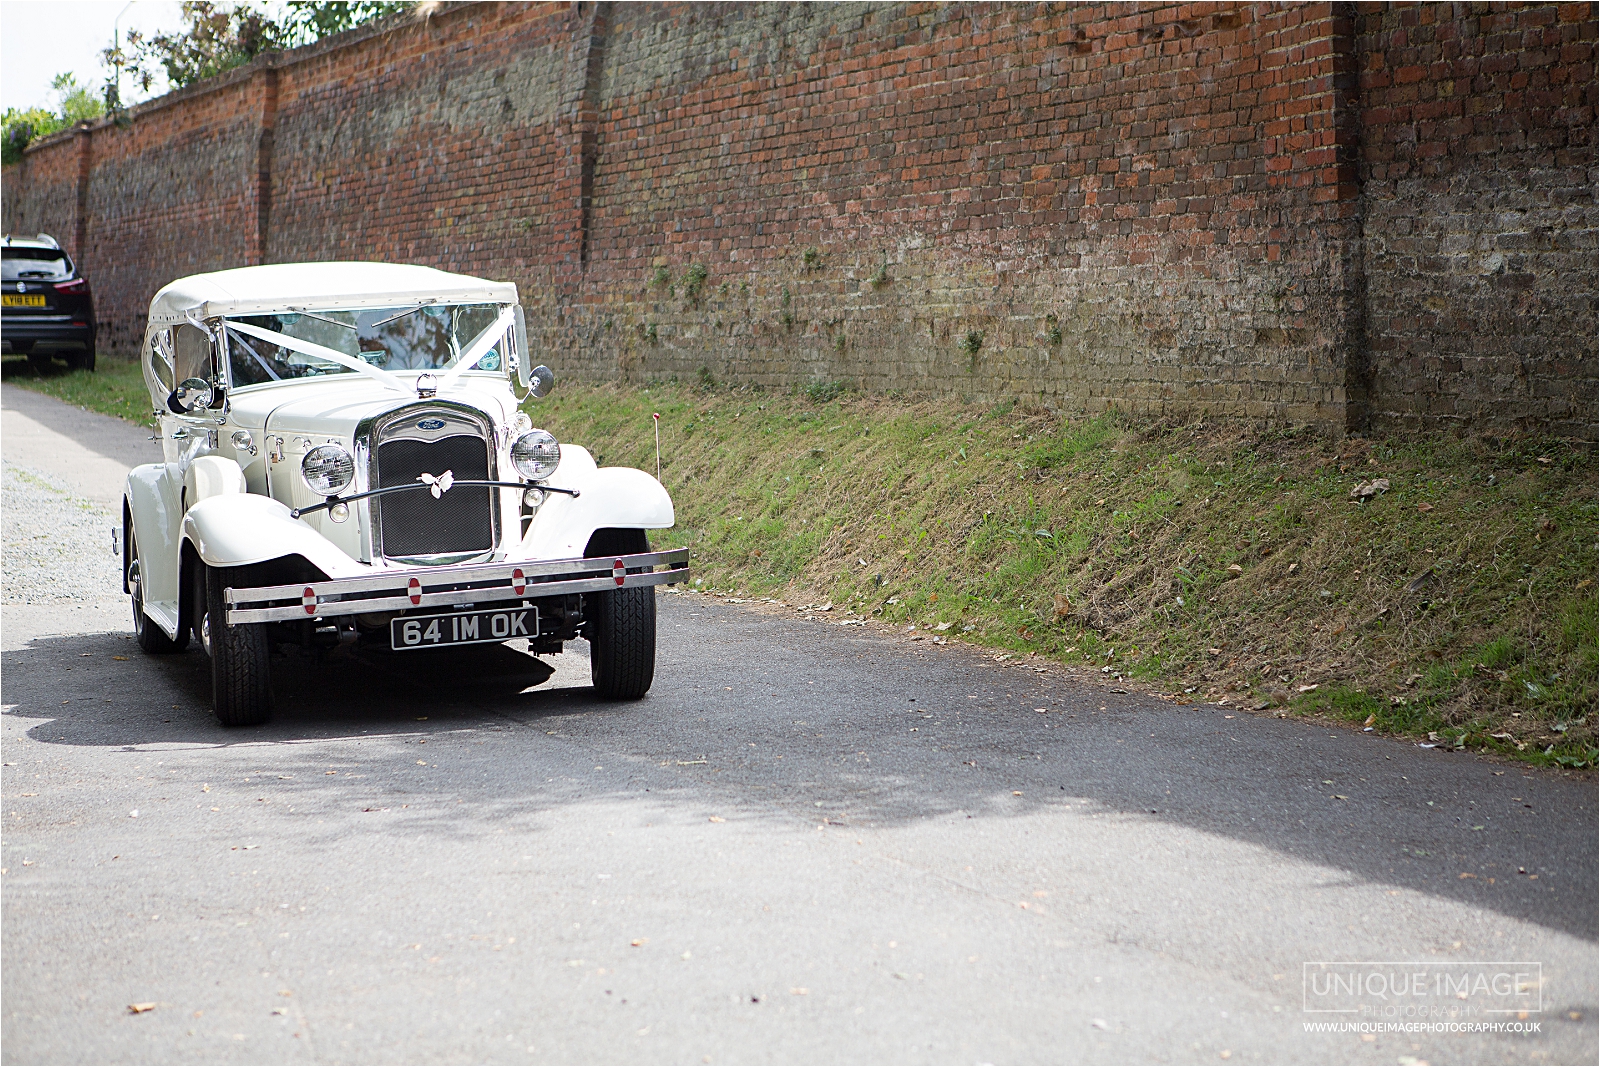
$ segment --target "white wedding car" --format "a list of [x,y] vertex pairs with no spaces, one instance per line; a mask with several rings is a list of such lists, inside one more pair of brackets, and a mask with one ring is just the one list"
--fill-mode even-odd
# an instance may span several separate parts
[[653,680],[656,636],[654,586],[684,579],[688,550],[651,552],[645,531],[673,526],[673,504],[658,480],[637,469],[597,466],[589,452],[533,426],[518,400],[545,395],[555,380],[546,366],[533,367],[516,286],[415,266],[378,263],[312,263],[257,266],[187,277],[167,285],[152,299],[142,358],[165,461],[136,467],[127,479],[121,528],[114,530],[140,647],[151,654],[181,652],[193,633],[211,660],[214,712],[226,726],[262,723],[271,713],[270,651],[280,641],[322,648],[350,642],[382,654],[445,655],[461,646],[524,639],[531,654],[556,652],[580,635],[590,642],[593,684],[601,697],[641,698]]

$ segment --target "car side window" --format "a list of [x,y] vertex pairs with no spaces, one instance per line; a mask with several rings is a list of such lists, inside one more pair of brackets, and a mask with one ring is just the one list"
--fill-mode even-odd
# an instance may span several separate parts
[[155,377],[169,394],[174,387],[172,356],[172,338],[170,329],[163,329],[152,334],[149,344],[149,363]]
[[177,328],[174,340],[175,354],[175,379],[180,383],[195,377],[211,383],[217,381],[211,337],[206,331],[192,324],[187,323]]

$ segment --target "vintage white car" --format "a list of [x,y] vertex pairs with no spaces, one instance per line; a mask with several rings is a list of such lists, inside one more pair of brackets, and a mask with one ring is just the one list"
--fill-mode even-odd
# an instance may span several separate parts
[[149,654],[179,653],[194,633],[211,661],[214,711],[224,725],[260,724],[271,714],[270,652],[279,641],[326,648],[345,643],[386,655],[443,655],[473,644],[526,640],[530,654],[554,653],[579,636],[590,642],[593,686],[606,699],[637,699],[651,687],[655,662],[655,585],[681,581],[687,574],[687,550],[651,552],[646,531],[673,526],[674,506],[658,480],[637,469],[598,466],[586,448],[559,442],[519,410],[519,395],[545,396],[555,379],[547,367],[533,367],[516,287],[418,266],[377,263],[310,263],[250,267],[183,278],[164,287],[152,300],[142,356],[165,461],[134,468],[126,484],[119,546],[139,644]]

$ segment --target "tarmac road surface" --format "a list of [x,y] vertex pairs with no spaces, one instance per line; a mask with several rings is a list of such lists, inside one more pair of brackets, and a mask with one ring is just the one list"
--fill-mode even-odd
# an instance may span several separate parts
[[[1596,1062],[1596,790],[1592,777],[1560,775],[1211,706],[1179,707],[1068,675],[1008,667],[957,643],[942,647],[684,594],[662,594],[659,670],[649,698],[629,705],[594,700],[580,642],[544,684],[422,660],[405,669],[287,657],[276,666],[280,711],[267,728],[225,731],[211,718],[204,656],[143,657],[133,642],[108,538],[125,467],[155,454],[147,432],[10,387],[4,389],[3,838],[3,974],[0,1057],[5,1062],[1373,1062]],[[1351,1006],[1310,963],[1367,961],[1435,982],[1366,1003],[1390,1015],[1306,1011]],[[1437,996],[1439,976],[1508,972],[1524,975],[1508,995]],[[1412,1033],[1312,1029],[1388,1021],[1411,1023]]]

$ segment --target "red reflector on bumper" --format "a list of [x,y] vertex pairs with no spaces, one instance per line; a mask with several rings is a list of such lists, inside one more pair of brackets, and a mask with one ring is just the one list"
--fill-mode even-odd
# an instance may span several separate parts
[[612,571],[616,585],[620,587],[624,585],[625,575],[626,571],[621,558],[615,560]]
[[311,587],[305,587],[302,596],[302,603],[307,614],[315,616],[318,599],[314,591]]

